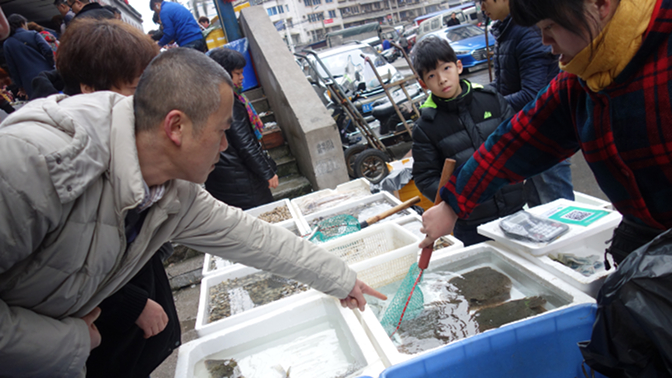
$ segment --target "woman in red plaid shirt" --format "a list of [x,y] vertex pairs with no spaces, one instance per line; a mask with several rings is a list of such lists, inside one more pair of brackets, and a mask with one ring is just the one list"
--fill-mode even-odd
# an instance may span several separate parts
[[428,235],[420,246],[430,245],[437,237],[451,232],[456,219],[467,217],[472,209],[506,183],[517,182],[541,172],[581,150],[602,189],[623,217],[623,221],[616,230],[610,251],[617,263],[622,261],[628,254],[672,226],[672,83],[670,71],[672,56],[672,22],[672,0],[510,0],[511,13],[516,23],[525,26],[537,25],[542,33],[543,43],[552,46],[553,54],[560,54],[561,73],[513,118],[503,123],[462,167],[456,170],[449,183],[441,190],[442,204],[426,212],[423,218],[423,231]]

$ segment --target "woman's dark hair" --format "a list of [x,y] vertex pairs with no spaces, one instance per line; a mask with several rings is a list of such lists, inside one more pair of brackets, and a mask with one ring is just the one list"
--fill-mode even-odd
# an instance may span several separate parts
[[203,23],[201,22],[207,21],[208,23],[210,22],[209,18],[205,16],[201,16],[200,18],[199,16],[198,23]]
[[211,52],[209,56],[214,60],[220,65],[231,75],[233,70],[244,68],[247,63],[245,58],[243,54],[235,50],[224,48],[218,48]]
[[85,18],[73,21],[66,30],[61,39],[58,51],[57,68],[67,88],[79,91],[80,83],[92,87],[95,91],[106,90],[132,82],[141,75],[150,62],[159,52],[159,47],[151,38],[138,29],[122,21],[111,19],[103,19]]
[[453,49],[450,45],[447,40],[433,35],[430,35],[418,42],[413,49],[411,53],[411,58],[413,63],[413,67],[422,80],[427,72],[435,69],[440,61],[451,63],[456,63],[458,59]]
[[29,30],[33,30],[39,32],[45,31],[44,30],[44,28],[38,24],[34,22],[30,22],[26,25]]
[[575,34],[584,38],[588,35],[589,44],[595,37],[592,32],[597,24],[597,20],[588,18],[585,11],[585,0],[510,0],[510,12],[515,22],[520,25],[527,27],[534,25],[540,21],[545,19],[549,19],[560,26]]
[[28,22],[26,18],[19,14],[12,14],[7,18],[9,26],[10,26],[10,35],[13,35],[16,31],[16,30]]

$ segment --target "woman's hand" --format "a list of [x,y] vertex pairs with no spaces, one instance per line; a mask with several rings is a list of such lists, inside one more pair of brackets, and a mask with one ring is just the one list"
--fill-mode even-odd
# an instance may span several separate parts
[[144,331],[144,338],[146,339],[156,335],[165,329],[168,322],[168,317],[161,305],[150,299],[148,299],[145,307],[135,323]]
[[340,300],[342,306],[350,308],[350,309],[359,308],[360,311],[364,311],[366,303],[366,299],[364,298],[363,294],[371,295],[377,298],[385,301],[387,297],[381,293],[370,287],[359,279],[357,279],[354,287],[346,298]]
[[418,247],[423,248],[429,246],[433,246],[435,240],[442,236],[452,233],[456,222],[458,218],[456,214],[450,206],[446,202],[442,201],[441,203],[425,211],[422,217],[423,225],[419,231],[427,235]]
[[279,183],[279,179],[277,175],[277,174],[272,177],[272,178],[268,180],[269,186],[269,188],[273,189],[278,187]]

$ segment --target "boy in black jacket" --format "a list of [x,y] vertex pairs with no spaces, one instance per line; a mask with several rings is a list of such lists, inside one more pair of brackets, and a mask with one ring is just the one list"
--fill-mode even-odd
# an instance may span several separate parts
[[[458,166],[465,163],[502,121],[511,117],[514,113],[504,98],[492,89],[460,79],[462,65],[447,41],[437,37],[431,36],[419,42],[412,51],[413,67],[421,78],[420,83],[423,88],[431,90],[431,94],[421,108],[421,117],[416,123],[413,133],[413,174],[416,185],[423,195],[433,201],[437,192],[442,168],[446,158],[455,159]],[[458,221],[453,234],[467,246],[487,240],[475,231],[478,225],[513,213],[521,209],[524,203],[524,195],[522,182],[501,188],[490,200],[479,205],[468,219]]]

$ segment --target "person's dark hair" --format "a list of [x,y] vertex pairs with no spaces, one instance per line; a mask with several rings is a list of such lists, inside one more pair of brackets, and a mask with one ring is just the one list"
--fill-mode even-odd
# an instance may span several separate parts
[[196,134],[202,130],[211,114],[217,111],[220,105],[220,86],[224,83],[233,89],[233,84],[229,75],[221,66],[201,52],[187,48],[173,48],[157,56],[150,64],[142,75],[135,93],[133,102],[135,118],[135,132],[149,131],[161,124],[168,113],[173,110],[183,111],[193,124]]
[[447,40],[431,35],[430,35],[416,44],[411,53],[411,58],[413,63],[413,67],[418,74],[420,78],[424,80],[424,74],[436,68],[440,60],[441,61],[451,63],[456,63],[458,59],[453,49],[450,45]]
[[591,23],[594,28],[597,24],[597,20],[588,18],[585,11],[585,0],[542,1],[534,0],[510,0],[510,12],[514,21],[519,25],[527,27],[532,26],[545,19],[549,19],[560,26],[581,37],[586,38],[586,33],[589,39],[586,42],[591,42],[595,37],[592,32]]
[[79,89],[80,84],[88,85],[96,91],[103,90],[108,90],[126,83],[131,83],[140,76],[149,63],[159,52],[159,48],[150,38],[137,28],[118,20],[85,18],[71,23],[61,38],[56,66],[67,88]]
[[26,18],[19,14],[13,14],[6,18],[10,27],[10,35],[13,35],[16,31],[16,30],[28,22]]
[[154,13],[152,19],[152,21],[156,24],[160,24],[160,17],[159,13],[155,12]]
[[200,18],[199,16],[198,23],[203,23],[201,22],[207,21],[208,23],[210,22],[209,18],[205,16],[201,16]]
[[54,0],[54,5],[57,6],[61,5],[62,4],[66,4],[67,6],[67,1],[65,0]]
[[164,1],[162,0],[150,0],[149,4],[150,8],[150,10],[154,11],[154,4],[157,3],[161,3]]
[[27,26],[28,30],[33,30],[39,32],[45,31],[44,30],[44,28],[38,24],[34,22],[30,21],[32,22],[28,22]]
[[103,8],[107,9],[109,11],[114,14],[121,14],[121,13],[118,8],[115,7],[110,5],[104,5]]
[[226,48],[217,48],[208,55],[220,65],[231,75],[233,70],[244,68],[246,66],[247,62],[243,54],[235,50],[230,49]]

